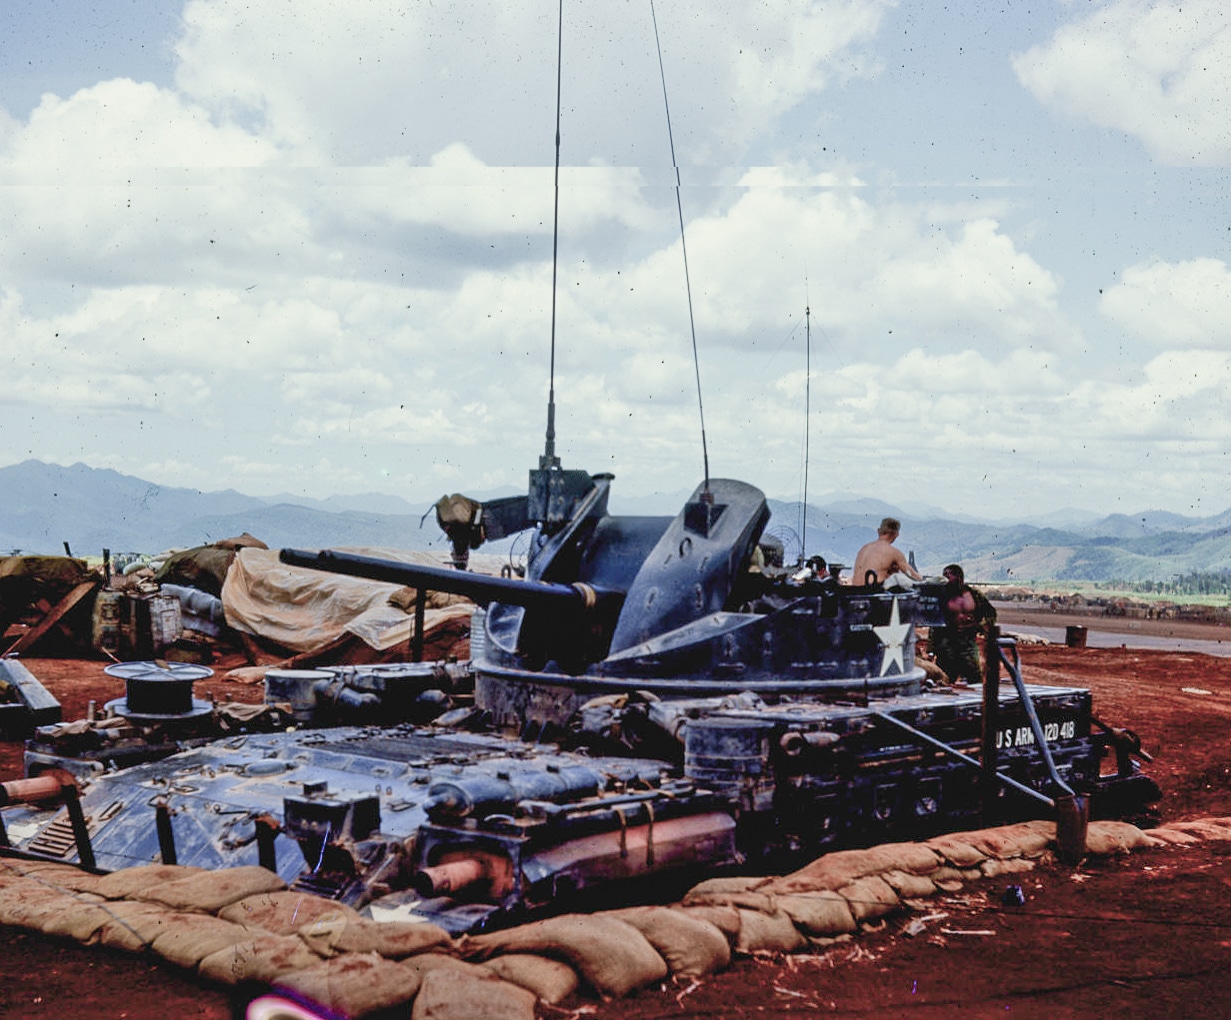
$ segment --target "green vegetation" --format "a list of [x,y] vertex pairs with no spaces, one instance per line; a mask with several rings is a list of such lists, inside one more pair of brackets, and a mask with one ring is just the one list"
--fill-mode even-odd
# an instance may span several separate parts
[[1139,580],[1077,581],[1060,587],[1053,582],[1041,582],[1035,585],[1036,589],[1056,593],[1074,593],[1105,598],[1127,598],[1148,602],[1162,601],[1218,607],[1231,605],[1231,571],[1195,572],[1174,576],[1167,581]]
[[[1171,598],[1182,596],[1188,599],[1197,596],[1202,604],[1225,604],[1231,596],[1231,571],[1203,572],[1193,572],[1176,576],[1166,581],[1153,581],[1119,582],[1125,591],[1137,594],[1155,594]],[[1106,582],[1109,587],[1114,582]]]

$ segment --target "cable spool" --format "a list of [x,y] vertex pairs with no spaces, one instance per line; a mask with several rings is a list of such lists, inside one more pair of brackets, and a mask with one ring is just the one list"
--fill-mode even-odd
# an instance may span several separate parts
[[110,713],[121,716],[138,725],[149,725],[193,719],[212,711],[211,703],[193,698],[193,682],[213,675],[213,670],[201,665],[182,663],[132,662],[111,664],[105,668],[106,674],[126,680],[126,697],[107,702],[106,708]]

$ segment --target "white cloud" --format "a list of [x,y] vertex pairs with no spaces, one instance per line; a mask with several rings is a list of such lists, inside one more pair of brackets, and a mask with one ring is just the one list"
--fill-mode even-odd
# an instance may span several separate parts
[[13,279],[64,280],[86,283],[184,282],[184,273],[224,277],[278,251],[292,263],[309,236],[307,208],[261,168],[276,155],[273,146],[233,125],[216,125],[204,109],[151,84],[118,79],[81,90],[66,100],[47,93],[26,122],[13,131],[0,155],[0,180],[6,197],[0,213],[0,261]]
[[[449,489],[521,485],[544,440],[550,314],[555,4],[530,2],[439,4],[189,0],[174,90],[117,78],[60,98],[49,93],[27,120],[0,124],[0,365],[11,397],[0,413],[8,458],[86,459],[172,484],[328,493],[386,488],[422,500]],[[890,193],[865,183],[909,175],[873,165],[810,165],[811,146],[776,133],[786,112],[799,124],[824,121],[835,83],[864,85],[891,49],[877,41],[889,2],[689,3],[659,10],[683,194],[712,469],[790,496],[798,481],[803,427],[803,303],[812,307],[814,465],[835,487],[1011,514],[1008,501],[1151,492],[1164,477],[1173,500],[1212,465],[1209,440],[1227,432],[1228,266],[1212,258],[1132,266],[1102,298],[1103,321],[1168,349],[1147,365],[1121,356],[1098,383],[1083,383],[1079,354],[1106,341],[1078,328],[1060,265],[1012,225],[1043,222],[1032,189],[998,189],[991,200],[929,188]],[[568,466],[617,472],[620,494],[691,487],[701,475],[694,369],[658,67],[645,7],[608,4],[567,7],[556,377],[559,449]],[[1200,49],[1193,35],[1173,37],[1165,60],[1144,44],[1124,55],[1136,6],[1112,3],[1018,63],[1067,104],[1070,33],[1102,47],[1103,89],[1125,61],[1143,61],[1127,94]],[[788,153],[779,167],[742,168],[750,148]],[[1172,89],[1149,112],[1196,109]],[[1152,452],[1167,468],[1133,473]]]
[[176,167],[189,168],[253,167],[267,164],[275,153],[272,145],[234,125],[215,125],[206,110],[150,83],[140,83],[127,79],[114,79],[79,91],[66,100],[48,93],[31,113],[27,126],[12,134],[3,156],[9,169],[68,172],[81,179],[91,179],[100,170]]
[[1111,0],[1059,29],[1049,41],[1015,57],[1012,63],[1021,83],[1041,102],[1061,112],[1138,138],[1157,160],[1173,165],[1231,166],[1231,10],[1223,0],[1172,0],[1163,3],[1144,0]]
[[[687,236],[692,284],[699,334],[726,348],[743,345],[803,310],[805,281],[817,330],[825,330],[840,351],[858,351],[871,342],[886,359],[918,345],[937,352],[965,348],[1007,350],[1025,344],[1049,348],[1072,341],[1074,332],[1058,308],[1059,280],[1013,241],[993,219],[972,218],[963,206],[876,201],[860,188],[754,185],[749,181],[728,208],[690,221]],[[677,323],[686,331],[682,263],[678,241],[617,278],[610,275],[605,300],[617,322]]]
[[[456,141],[430,157],[427,166],[414,166],[401,159],[390,160],[383,166],[321,173],[317,179],[330,184],[327,210],[341,221],[358,216],[373,229],[388,230],[390,222],[434,226],[456,234],[488,238],[493,235],[543,237],[551,234],[554,196],[552,167],[487,166],[464,144]],[[659,218],[648,207],[643,194],[644,178],[637,168],[595,167],[562,167],[561,172],[560,217],[572,234],[616,224],[623,230],[653,228]]]
[[[490,165],[542,165],[551,162],[550,135],[554,120],[557,5],[533,0],[472,0],[463,16],[450,4],[407,4],[390,0],[309,0],[291,5],[279,0],[191,0],[185,6],[176,80],[184,93],[225,118],[256,125],[296,162],[360,165],[395,157],[420,165],[451,143],[462,142]],[[863,73],[870,60],[858,48],[869,44],[893,0],[842,0],[822,6],[793,0],[768,0],[755,4],[695,0],[666,6],[658,15],[681,164],[739,161],[748,142],[778,116],[829,82]],[[661,88],[648,5],[594,4],[566,8],[564,22],[564,163],[662,166],[668,162]]]
[[3,105],[0,105],[0,154],[4,151],[10,143],[10,139],[18,129],[19,123],[8,111]]
[[1220,259],[1198,258],[1174,264],[1159,261],[1129,267],[1122,272],[1121,282],[1105,291],[1100,300],[1100,310],[1127,333],[1143,338],[1160,347],[1171,348],[1193,347],[1231,349],[1231,269]]

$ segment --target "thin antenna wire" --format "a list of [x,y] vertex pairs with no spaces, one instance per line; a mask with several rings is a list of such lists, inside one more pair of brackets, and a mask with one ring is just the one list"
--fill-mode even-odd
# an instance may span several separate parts
[[554,204],[553,233],[553,256],[550,357],[549,395],[544,455],[541,459],[540,468],[558,467],[559,462],[555,454],[555,421],[554,376],[556,345],[556,326],[558,247],[559,201],[560,189],[559,185],[561,134],[560,130],[562,97],[561,85],[562,79],[562,20],[563,0],[559,0],[558,23],[557,92],[555,147]]
[[800,516],[801,552],[800,556],[801,562],[806,561],[806,524],[810,438],[810,387],[811,373],[810,362],[811,352],[810,329],[810,304],[807,294],[807,282],[805,279],[806,291],[806,368],[805,429],[803,487],[803,495]]
[[682,212],[680,175],[675,153],[670,118],[664,67],[653,0],[650,0],[650,5],[660,68],[672,161],[676,179],[676,193],[687,295],[697,391],[703,456],[704,478],[703,498],[710,499],[708,454],[704,416],[697,344]]

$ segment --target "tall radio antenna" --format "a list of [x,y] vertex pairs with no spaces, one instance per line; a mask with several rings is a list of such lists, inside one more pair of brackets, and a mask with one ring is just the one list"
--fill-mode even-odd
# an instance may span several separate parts
[[555,148],[552,291],[551,318],[549,393],[544,455],[540,459],[540,469],[558,467],[560,462],[555,453],[555,421],[554,376],[556,344],[556,324],[558,252],[559,198],[560,192],[559,181],[561,136],[562,26],[563,0],[559,0],[558,23],[557,94]]
[[692,300],[682,211],[680,174],[675,152],[671,126],[664,67],[653,0],[650,0],[650,5],[662,83],[672,161],[676,180],[675,190],[680,229],[683,258],[696,382],[702,446],[704,475],[703,501],[712,501],[709,484],[710,478],[698,353]]
[[806,364],[804,453],[803,489],[800,518],[801,563],[806,561],[806,525],[810,436],[810,381],[811,377],[810,360],[811,351],[810,332],[810,303],[807,297],[807,284],[805,280],[806,292]]

